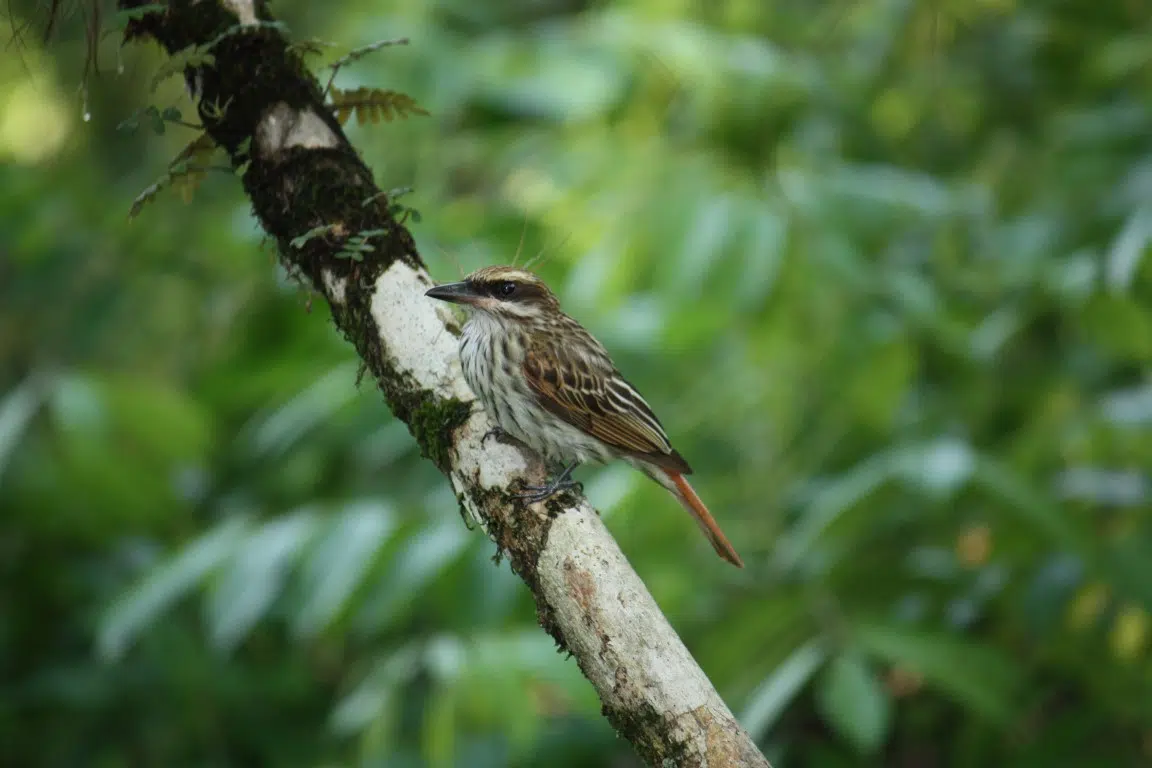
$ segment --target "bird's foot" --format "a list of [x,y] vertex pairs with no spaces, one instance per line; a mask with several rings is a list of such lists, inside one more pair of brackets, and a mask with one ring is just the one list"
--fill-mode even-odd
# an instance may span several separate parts
[[584,491],[582,482],[571,480],[564,480],[551,483],[544,486],[523,486],[523,492],[515,494],[515,497],[530,503],[534,503],[546,500],[555,494],[562,491],[577,488],[580,492]]
[[499,426],[494,426],[483,435],[481,439],[481,448],[490,439],[494,439],[499,443],[507,445],[515,445],[519,442]]
[[571,480],[570,475],[577,465],[574,463],[568,467],[552,482],[542,486],[533,486],[527,485],[523,486],[523,492],[514,495],[529,503],[536,503],[547,499],[561,491],[577,488],[582,492],[584,486],[578,481]]

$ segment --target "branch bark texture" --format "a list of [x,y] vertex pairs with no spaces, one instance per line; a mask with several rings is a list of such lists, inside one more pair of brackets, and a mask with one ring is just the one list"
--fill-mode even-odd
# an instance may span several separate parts
[[[604,715],[649,764],[659,766],[769,766],[681,642],[593,509],[581,496],[568,492],[541,504],[526,505],[508,495],[518,482],[540,483],[545,469],[534,456],[496,440],[482,440],[491,425],[462,378],[457,349],[459,326],[444,306],[422,295],[432,284],[407,230],[388,213],[388,203],[322,98],[321,88],[272,21],[263,3],[250,0],[171,0],[163,10],[148,13],[128,25],[128,39],[153,38],[173,56],[210,44],[211,63],[196,58],[185,71],[207,133],[230,154],[235,168],[248,164],[242,179],[257,218],[277,244],[284,266],[328,299],[337,324],[376,380],[394,414],[407,423],[423,454],[449,476],[464,515],[479,522],[533,593],[541,626],[573,657],[601,697]],[[349,239],[365,232],[372,248],[356,260],[338,254]],[[293,240],[319,227],[323,232],[293,246]],[[149,0],[121,0],[121,8],[141,7]]]

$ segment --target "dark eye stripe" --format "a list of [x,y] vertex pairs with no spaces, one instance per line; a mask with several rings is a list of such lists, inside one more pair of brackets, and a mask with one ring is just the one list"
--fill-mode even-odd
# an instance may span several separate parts
[[516,289],[509,296],[503,293],[504,286],[511,281],[503,280],[494,280],[483,284],[482,289],[485,294],[501,300],[516,302],[528,302],[543,298],[544,293],[540,286],[530,283],[515,283]]

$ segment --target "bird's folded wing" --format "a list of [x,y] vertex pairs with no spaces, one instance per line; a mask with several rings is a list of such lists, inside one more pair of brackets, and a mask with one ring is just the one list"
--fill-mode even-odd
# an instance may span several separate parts
[[539,344],[527,350],[523,368],[526,379],[541,406],[559,418],[622,452],[647,459],[672,471],[687,474],[692,470],[672,448],[662,426],[645,401],[608,361],[585,356],[548,344]]

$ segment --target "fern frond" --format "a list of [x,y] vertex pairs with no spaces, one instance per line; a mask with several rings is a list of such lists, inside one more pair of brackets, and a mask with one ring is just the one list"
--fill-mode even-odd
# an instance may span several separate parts
[[195,191],[207,174],[208,162],[218,147],[208,133],[202,133],[185,147],[173,158],[164,176],[142,191],[134,200],[129,212],[129,219],[135,218],[144,207],[166,188],[173,187],[179,190],[185,203],[190,202]]
[[346,91],[333,87],[330,92],[331,105],[339,122],[344,125],[351,115],[355,114],[359,125],[368,122],[377,124],[382,120],[389,122],[397,118],[404,118],[414,115],[428,116],[430,113],[418,105],[413,97],[397,91],[363,87]]

